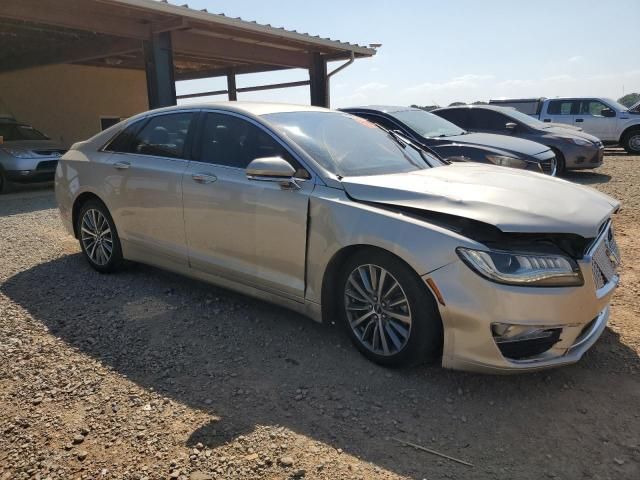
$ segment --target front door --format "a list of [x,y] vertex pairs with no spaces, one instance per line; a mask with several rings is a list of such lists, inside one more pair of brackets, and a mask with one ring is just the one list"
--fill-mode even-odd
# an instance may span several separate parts
[[314,183],[310,180],[300,180],[300,190],[287,189],[275,183],[247,179],[245,168],[256,158],[279,156],[290,162],[303,178],[307,176],[283,145],[257,124],[234,114],[209,112],[203,115],[201,130],[194,155],[183,180],[185,227],[191,268],[221,276],[298,300],[304,298],[308,202]]
[[576,118],[576,125],[581,126],[585,132],[595,136],[602,140],[616,140],[615,135],[616,118],[603,116],[602,111],[606,109],[611,109],[605,104],[598,100],[584,100],[580,102],[580,108]]

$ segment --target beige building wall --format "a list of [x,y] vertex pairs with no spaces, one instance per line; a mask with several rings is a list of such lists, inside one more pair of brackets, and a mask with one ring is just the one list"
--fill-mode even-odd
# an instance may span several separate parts
[[125,118],[148,109],[146,79],[144,71],[74,65],[54,65],[0,74],[0,114],[4,110],[8,110],[20,121],[30,124],[52,138],[68,146],[77,141],[88,138],[101,130],[101,117],[116,117]]

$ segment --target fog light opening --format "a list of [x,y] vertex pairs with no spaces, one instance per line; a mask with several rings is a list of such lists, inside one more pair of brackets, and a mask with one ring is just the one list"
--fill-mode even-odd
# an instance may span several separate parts
[[493,338],[504,357],[515,360],[522,360],[540,355],[551,349],[554,345],[560,341],[562,329],[558,327],[552,328],[546,328],[525,326],[501,323],[493,323],[491,327]]

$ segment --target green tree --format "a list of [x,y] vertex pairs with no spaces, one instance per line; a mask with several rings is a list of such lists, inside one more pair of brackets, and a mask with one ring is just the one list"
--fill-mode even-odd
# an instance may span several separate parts
[[630,93],[618,99],[618,102],[627,107],[630,107],[639,101],[640,101],[640,93]]

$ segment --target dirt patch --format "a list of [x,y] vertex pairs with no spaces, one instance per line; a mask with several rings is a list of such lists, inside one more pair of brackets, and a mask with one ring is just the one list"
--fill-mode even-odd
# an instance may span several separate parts
[[[117,479],[198,478],[280,479],[289,478],[419,478],[530,479],[553,478],[640,479],[640,347],[638,266],[640,229],[640,157],[610,154],[598,172],[571,173],[569,179],[611,194],[625,205],[614,221],[623,256],[622,284],[615,296],[611,321],[605,335],[577,366],[514,377],[494,377],[446,371],[436,366],[387,371],[364,360],[336,328],[316,324],[288,311],[217,288],[143,266],[135,266],[121,274],[106,277],[91,270],[79,254],[78,245],[61,228],[51,191],[0,196],[0,479],[42,478],[58,479],[81,478]],[[396,443],[394,436],[473,463],[471,468]]]

